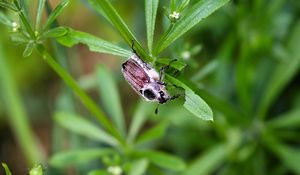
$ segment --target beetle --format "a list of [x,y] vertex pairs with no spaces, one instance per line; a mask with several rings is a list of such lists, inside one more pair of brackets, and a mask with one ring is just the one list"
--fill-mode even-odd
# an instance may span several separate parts
[[[161,67],[159,73],[148,63],[144,62],[139,56],[134,49],[134,41],[132,47],[133,53],[122,65],[122,72],[125,79],[136,92],[147,101],[158,102],[158,104],[163,104],[180,96],[178,95],[170,96],[166,89],[166,84],[163,80],[163,75],[164,71],[168,68],[172,62],[177,60],[172,60],[167,66]],[[156,111],[157,114],[157,108]]]

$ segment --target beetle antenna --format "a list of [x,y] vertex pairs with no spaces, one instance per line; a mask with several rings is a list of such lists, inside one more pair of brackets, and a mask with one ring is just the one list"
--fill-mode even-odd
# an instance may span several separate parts
[[132,39],[132,43],[131,48],[132,49],[135,54],[136,52],[136,50],[134,48],[134,39]]

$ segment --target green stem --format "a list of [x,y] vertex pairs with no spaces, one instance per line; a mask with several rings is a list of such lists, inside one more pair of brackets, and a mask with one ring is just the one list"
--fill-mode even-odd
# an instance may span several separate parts
[[81,89],[75,81],[52,57],[47,51],[43,45],[38,44],[36,48],[39,53],[51,67],[65,82],[74,92],[80,99],[87,109],[98,119],[105,129],[106,129],[113,135],[122,143],[124,143],[120,135],[117,131],[112,125],[110,121],[106,118],[105,114],[100,110],[95,102],[91,100],[87,94]]
[[26,31],[28,32],[32,39],[35,39],[36,37],[32,29],[30,24],[29,24],[28,20],[24,14],[23,10],[20,10],[19,15],[20,18],[22,22],[25,27]]

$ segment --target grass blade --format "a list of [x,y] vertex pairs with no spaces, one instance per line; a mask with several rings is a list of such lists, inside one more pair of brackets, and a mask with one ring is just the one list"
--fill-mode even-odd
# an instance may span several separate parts
[[77,116],[73,114],[64,112],[57,112],[54,116],[56,122],[60,124],[63,127],[73,132],[94,140],[104,143],[114,146],[118,145],[118,144],[117,140],[110,135],[91,122],[82,117]]
[[45,0],[38,0],[38,5],[36,17],[35,28],[35,30],[38,30],[40,25],[41,20],[43,11],[45,4]]
[[148,49],[150,53],[152,53],[152,49],[154,36],[155,25],[157,10],[159,2],[159,0],[145,0],[145,13],[146,21],[147,35],[147,39]]
[[171,32],[165,37],[161,39],[160,40],[157,45],[155,51],[155,55],[159,54],[162,51],[167,47],[174,41],[193,27],[197,24],[204,18],[205,18],[221,7],[226,4],[229,0],[202,0],[198,2],[197,2],[192,8],[188,10],[188,13],[181,18],[178,22],[176,22]]
[[69,166],[74,166],[83,164],[96,159],[100,159],[102,156],[111,154],[114,151],[111,149],[105,149],[93,148],[89,148],[91,149],[79,150],[74,150],[58,153],[51,157],[49,161],[50,165],[51,165],[58,168],[63,168]]
[[118,129],[123,136],[125,136],[125,125],[123,111],[121,105],[120,95],[119,95],[116,83],[115,82],[111,72],[105,67],[101,65],[97,67],[97,74],[98,86],[100,91],[102,103],[105,109],[116,125]]
[[129,29],[127,25],[126,25],[124,21],[117,12],[108,0],[92,0],[88,1],[92,3],[89,3],[95,8],[99,7],[98,6],[98,5],[102,7],[101,9],[105,14],[110,21],[113,26],[117,29],[125,41],[129,46],[131,46],[134,39],[134,48],[141,57],[147,61],[152,61],[152,60],[148,55],[146,52],[139,43],[136,38]]
[[60,2],[57,6],[52,12],[49,16],[47,20],[43,26],[43,29],[41,30],[46,31],[56,19],[62,12],[67,5],[68,5],[69,1],[70,0],[64,0]]
[[67,29],[69,30],[67,34],[63,37],[59,38],[57,38],[58,42],[68,47],[70,47],[76,44],[80,43],[84,44],[88,46],[90,51],[98,52],[103,53],[119,56],[128,58],[128,57],[133,53],[113,44],[87,33],[73,30],[71,29]]
[[212,174],[213,171],[225,160],[226,154],[226,148],[225,150],[226,145],[222,144],[219,144],[204,153],[191,164],[190,164],[184,172],[183,175],[191,175],[208,174]]

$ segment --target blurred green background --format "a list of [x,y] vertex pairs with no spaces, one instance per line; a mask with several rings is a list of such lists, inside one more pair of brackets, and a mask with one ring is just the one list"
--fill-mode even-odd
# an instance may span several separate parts
[[[92,97],[108,116],[116,114],[123,116],[127,129],[135,116],[146,116],[137,135],[153,127],[158,127],[151,134],[138,147],[162,151],[180,158],[186,163],[185,168],[166,170],[151,164],[145,174],[175,174],[192,175],[213,174],[228,175],[300,174],[300,75],[299,71],[300,61],[300,0],[232,0],[198,24],[171,45],[160,56],[179,60],[188,64],[179,77],[209,104],[214,114],[214,123],[201,120],[182,107],[183,98],[161,105],[158,116],[154,114],[155,105],[143,102],[124,80],[120,68],[125,58],[92,52],[84,45],[79,44],[71,48],[67,48],[58,44],[54,40],[47,42],[48,50],[78,82],[81,87]],[[0,161],[7,163],[13,174],[26,174],[31,166],[36,163],[43,163],[46,174],[85,174],[95,169],[106,169],[113,164],[120,165],[126,171],[126,164],[132,160],[121,150],[115,158],[99,156],[88,163],[84,162],[85,154],[79,161],[69,165],[55,162],[52,158],[56,153],[74,149],[79,150],[86,148],[106,147],[90,138],[63,129],[72,126],[72,121],[62,122],[69,126],[61,127],[61,122],[53,118],[56,111],[68,111],[83,116],[88,120],[97,123],[57,75],[35,51],[30,57],[23,58],[22,54],[25,46],[11,41],[12,29],[0,24]],[[89,33],[130,50],[117,31],[85,1],[71,1],[58,18],[58,24]],[[147,48],[144,1],[136,0],[111,0],[112,3],[144,48]],[[169,22],[164,13],[164,6],[169,8],[169,1],[161,1],[158,7],[154,41],[157,41],[162,32],[166,30]],[[38,1],[27,1],[29,15],[34,18]],[[116,87],[116,94],[112,94],[113,101],[109,101],[104,88]],[[8,14],[13,18],[17,18],[7,10],[0,8],[1,12]],[[50,0],[51,7],[55,7],[60,1]],[[120,99],[121,109],[114,107],[118,101]],[[189,7],[196,3],[196,0],[191,0]],[[0,170],[0,174],[4,174],[4,170]],[[47,18],[45,13],[43,19]]]

